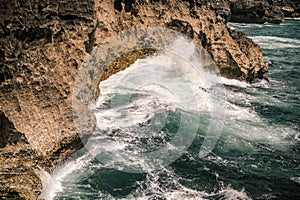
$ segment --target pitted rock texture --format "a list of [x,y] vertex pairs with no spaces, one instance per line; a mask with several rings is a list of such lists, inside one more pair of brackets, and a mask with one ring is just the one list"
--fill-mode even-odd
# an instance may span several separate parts
[[280,23],[284,21],[285,17],[300,17],[300,4],[299,0],[229,0],[230,11],[230,16],[229,21],[234,22],[257,23],[263,23],[267,22],[274,23]]
[[227,21],[233,22],[248,23],[280,23],[284,21],[286,17],[300,17],[300,4],[299,0],[203,0],[209,7],[209,8],[213,10],[220,15]]
[[[2,0],[0,10],[0,106],[1,136],[5,141],[1,141],[0,154],[0,197],[34,199],[38,196],[41,186],[37,171],[40,167],[48,171],[59,162],[67,157],[82,146],[73,121],[72,102],[72,95],[75,76],[83,61],[92,51],[94,47],[105,39],[125,30],[142,27],[165,27],[177,30],[188,35],[205,48],[216,62],[222,75],[227,77],[251,81],[254,77],[261,77],[267,70],[267,66],[263,61],[263,56],[258,46],[244,34],[228,29],[226,23],[230,14],[228,9],[221,9],[222,5],[211,4],[206,0],[198,1],[176,0],[115,0],[86,1],[70,0],[54,1],[46,0],[38,1]],[[94,123],[93,118],[89,122]]]
[[[36,199],[40,189],[40,182],[35,171],[40,166],[46,169],[50,168],[62,159],[80,147],[73,122],[71,93],[75,75],[79,66],[86,53],[84,42],[89,40],[88,35],[94,27],[94,1],[31,1],[5,0],[1,2],[0,21],[0,109],[7,119],[8,123],[12,123],[16,131],[23,135],[28,144],[18,143],[10,143],[0,150],[0,170],[11,169],[1,174],[0,181],[4,184],[0,184],[0,194],[6,194],[6,198],[15,193],[27,199]],[[23,165],[24,171],[13,172]],[[9,190],[6,188],[14,188]]]
[[[242,43],[240,38],[233,36],[235,31],[229,30],[226,26],[224,16],[213,11],[203,2],[185,1],[179,1],[179,4],[175,1],[134,1],[117,1],[118,5],[107,2],[95,3],[96,9],[102,11],[96,13],[97,25],[94,35],[95,44],[100,43],[103,39],[107,37],[107,33],[114,33],[133,28],[146,27],[165,27],[173,29],[183,33],[192,38],[203,46],[210,54],[219,67],[221,74],[229,78],[245,79],[250,81],[257,76],[258,71],[267,71],[267,66],[263,61],[261,52],[258,46],[251,40],[247,39],[245,35]],[[114,8],[116,12],[109,12]],[[108,18],[112,20],[107,21]]]

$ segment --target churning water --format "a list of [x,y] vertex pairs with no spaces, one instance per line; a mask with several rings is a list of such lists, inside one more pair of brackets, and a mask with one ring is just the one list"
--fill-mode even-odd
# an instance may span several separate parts
[[[79,151],[68,161],[49,174],[45,173],[42,177],[43,183],[42,197],[49,199],[275,199],[300,199],[300,103],[299,99],[300,85],[300,44],[300,20],[288,20],[280,25],[270,25],[228,24],[232,28],[244,31],[261,46],[270,71],[267,75],[271,82],[259,81],[252,84],[211,76],[201,71],[204,78],[199,80],[189,80],[177,76],[176,71],[170,71],[162,66],[185,65],[182,61],[176,61],[176,56],[169,54],[163,54],[137,61],[129,68],[112,76],[101,83],[101,94],[94,109],[97,120],[97,129],[87,144],[86,148]],[[170,163],[160,162],[171,159],[163,154],[158,154],[162,158],[137,156],[137,152],[148,153],[165,147],[167,153],[181,147],[178,143],[170,144],[181,129],[184,132],[195,132],[188,147],[180,149],[181,154]],[[222,118],[223,123],[212,124],[220,127],[222,131],[212,151],[206,155],[199,157],[199,149],[204,143],[213,118]],[[137,77],[141,77],[146,81],[154,78],[164,85],[143,85]],[[218,87],[225,90],[226,98],[225,103],[212,91]],[[192,44],[185,43],[186,48],[182,53],[184,57],[189,57]],[[135,82],[140,85],[141,92],[132,89],[130,83]],[[216,107],[225,110],[225,113],[211,115]],[[119,90],[112,89],[119,84]],[[214,131],[219,131],[218,127],[215,127]],[[145,70],[149,70],[144,76]],[[181,108],[179,104],[185,104]]]

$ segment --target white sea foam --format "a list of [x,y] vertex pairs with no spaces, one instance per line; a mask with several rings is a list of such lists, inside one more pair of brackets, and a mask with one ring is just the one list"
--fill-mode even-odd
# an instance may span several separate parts
[[240,81],[235,79],[230,79],[223,77],[220,78],[221,82],[220,83],[227,85],[237,86],[240,87],[245,88],[249,86],[250,86],[250,84],[244,81]]
[[[257,113],[253,108],[252,102],[258,102],[264,105],[285,105],[285,103],[274,97],[271,97],[260,92],[257,96],[243,92],[231,91],[229,88],[226,92],[227,99],[226,104],[226,118],[225,127],[223,131],[223,136],[227,138],[226,142],[228,146],[228,150],[232,149],[238,149],[241,151],[252,151],[258,147],[251,146],[253,143],[257,144],[257,143],[261,144],[272,145],[272,148],[280,150],[286,150],[289,146],[294,144],[297,140],[297,131],[292,128],[294,127],[288,127],[283,125],[271,124]],[[236,80],[230,80],[222,77],[222,82],[226,85],[230,85],[242,88],[247,88],[247,91],[251,91],[257,93],[258,91],[256,87],[270,89],[270,84],[264,80],[254,84],[250,84]],[[239,106],[234,103],[235,101],[244,105],[244,107]]]
[[[211,88],[218,84],[231,85],[249,89],[253,86],[247,83],[235,80],[231,80],[224,78],[219,78],[202,71],[202,79],[183,68],[181,69],[190,79],[179,78],[165,69],[157,66],[173,66],[177,64],[187,64],[175,58],[178,53],[196,66],[200,67],[195,60],[191,59],[193,46],[192,44],[186,44],[179,40],[170,49],[169,54],[167,53],[141,60],[136,61],[130,68],[111,76],[106,80],[101,83],[101,95],[98,99],[94,108],[97,119],[97,126],[102,132],[106,131],[111,133],[115,130],[121,130],[123,135],[119,138],[115,137],[111,140],[100,134],[94,134],[93,139],[87,143],[90,151],[112,153],[100,155],[107,158],[103,164],[95,165],[94,168],[110,167],[120,163],[131,166],[139,165],[148,172],[152,167],[149,163],[138,161],[133,157],[119,153],[129,147],[128,144],[135,137],[144,137],[145,131],[139,125],[144,123],[153,118],[155,113],[162,113],[163,116],[165,110],[175,110],[180,104],[179,97],[188,104],[187,111],[191,112],[199,110],[209,112],[211,111],[213,106],[210,100],[212,97]],[[278,144],[275,148],[285,148],[281,146],[289,143],[283,139],[290,134],[295,134],[288,127],[270,126],[264,122],[261,118],[253,109],[248,107],[242,108],[230,102],[239,102],[243,101],[246,105],[253,101],[252,96],[242,93],[233,92],[228,89],[227,94],[228,100],[225,105],[227,112],[226,125],[224,133],[227,134],[227,141],[230,147],[241,150],[248,144],[252,151],[255,148],[248,143],[255,142],[270,144]],[[160,174],[149,172],[146,182],[147,187],[146,191],[142,186],[135,193],[126,197],[126,199],[148,199],[157,195],[169,199],[209,199],[217,196],[221,196],[226,199],[250,199],[244,190],[239,191],[227,186],[218,191],[211,193],[191,189],[182,185],[174,173],[168,169],[163,169],[169,178],[168,180],[173,186],[161,188],[161,184],[158,181]],[[42,171],[41,176],[43,187],[42,193],[40,197],[49,200],[53,199],[58,194],[64,191],[63,181],[71,177],[76,176],[76,171],[85,167],[94,157],[87,153],[75,159],[67,161],[49,174]],[[178,82],[187,84],[191,90],[181,91],[177,84],[172,90],[156,85],[142,85],[138,88],[132,87],[136,85],[120,84],[121,83],[131,83],[135,81],[134,77],[153,78],[153,74],[158,78],[165,76],[159,80],[168,83],[174,83]],[[111,103],[112,107],[105,108],[104,102],[112,99],[116,92],[132,95],[139,92],[139,95],[126,103],[118,105]],[[235,165],[235,163],[223,159],[220,157],[216,156],[208,159],[226,165]],[[191,101],[193,94],[196,98],[196,103]],[[283,42],[277,38],[266,38],[268,39]],[[129,81],[124,81],[126,77],[130,77]],[[286,42],[296,42],[288,39],[287,38]],[[171,144],[168,149],[175,148]],[[177,91],[182,97],[176,96]],[[146,66],[148,73],[144,74]],[[264,40],[259,37],[255,40]],[[184,49],[178,48],[183,46],[187,48]],[[156,134],[164,134],[166,133],[160,132]],[[182,49],[178,52],[175,49]],[[102,106],[101,110],[96,109]],[[194,110],[193,106],[198,108]]]
[[284,19],[291,20],[300,20],[300,18],[291,18],[287,17]]
[[[138,187],[134,193],[127,196],[122,200],[128,199],[129,200],[137,199],[141,200],[161,198],[169,200],[188,199],[194,200],[217,199],[222,199],[237,200],[235,199],[244,200],[249,200],[251,199],[243,189],[239,191],[234,189],[229,185],[225,187],[223,181],[218,181],[221,186],[222,187],[218,190],[210,193],[205,191],[201,191],[192,189],[185,186],[181,183],[182,178],[180,178],[171,170],[166,168],[162,168],[162,170],[158,172],[151,172],[147,175],[147,179],[139,184],[142,187]],[[161,178],[161,173],[167,175],[164,178],[164,182],[167,182],[168,186],[161,186],[159,181]],[[146,185],[146,189],[143,188],[142,185]]]
[[[185,105],[182,109],[189,113],[201,111],[210,112],[212,106],[210,99],[210,89],[217,81],[218,77],[210,75],[201,70],[201,65],[193,57],[195,46],[190,42],[182,38],[175,41],[174,44],[168,47],[168,51],[157,56],[137,61],[129,68],[111,76],[100,84],[101,94],[96,103],[91,107],[94,111],[97,118],[97,127],[102,131],[112,132],[115,130],[121,130],[127,133],[120,138],[115,137],[113,141],[96,132],[86,144],[86,148],[91,152],[85,154],[74,160],[70,160],[59,166],[49,174],[42,171],[41,176],[43,187],[42,193],[39,197],[49,200],[53,199],[55,196],[64,190],[63,181],[85,166],[92,159],[96,156],[93,152],[107,152],[101,155],[105,162],[99,167],[116,167],[116,164],[122,163],[129,166],[141,165],[144,170],[151,169],[153,167],[139,159],[135,159],[130,153],[125,155],[121,153],[128,148],[128,143],[136,137],[143,137],[143,129],[138,125],[146,122],[159,112],[163,114],[167,110],[174,110],[180,106]],[[104,108],[105,102],[112,99],[117,94],[129,95],[134,95],[138,93],[138,97],[134,97],[134,101],[129,100],[123,105],[116,105],[113,101],[108,109]],[[137,82],[150,80],[157,81],[159,84],[150,85],[136,84]],[[167,145],[170,151],[175,146]],[[155,134],[165,134],[162,131]],[[101,107],[100,111],[96,110]]]
[[300,184],[300,177],[292,177],[291,180],[295,182]]
[[[166,119],[168,111],[176,111],[180,110],[186,113],[194,115],[198,118],[201,113],[211,114],[212,110],[216,110],[213,117],[218,117],[222,110],[221,102],[223,98],[218,98],[222,93],[212,95],[212,87],[222,82],[217,76],[208,73],[202,70],[201,65],[194,56],[195,47],[194,44],[183,38],[178,38],[173,44],[168,47],[166,51],[156,56],[136,61],[131,67],[111,76],[100,84],[101,94],[96,103],[96,107],[102,107],[99,111],[94,111],[97,118],[97,126],[100,130],[108,132],[115,132],[115,130],[120,130],[122,138],[115,137],[113,141],[109,142],[107,138],[100,136],[97,137],[97,146],[101,146],[100,152],[107,151],[112,146],[122,146],[123,148],[119,151],[114,149],[107,154],[114,155],[113,161],[119,164],[130,165],[131,167],[138,166],[148,170],[153,166],[145,157],[141,158],[131,154],[125,155],[123,152],[128,148],[134,149],[134,151],[139,152],[135,147],[123,144],[136,139],[136,137],[147,137],[147,134],[164,136],[165,132],[155,132],[163,127],[165,123],[152,118],[158,113]],[[197,127],[189,125],[189,136],[184,139],[190,138],[197,131]],[[103,103],[110,99],[110,106],[107,108],[103,107]],[[169,150],[180,149],[171,145],[165,146]],[[146,124],[151,121],[150,126],[139,126],[142,124]],[[93,146],[93,141],[86,143]],[[121,97],[121,101],[114,100]],[[213,109],[216,105],[220,109]],[[168,158],[160,159],[166,161]],[[160,163],[155,160],[156,165]],[[183,146],[187,145],[184,142]],[[113,165],[113,162],[108,163]]]
[[41,169],[40,177],[42,182],[43,187],[41,193],[42,194],[38,197],[47,200],[52,200],[58,193],[63,192],[64,188],[62,184],[62,183],[65,179],[67,177],[75,171],[80,169],[84,167],[90,161],[91,157],[88,153],[84,155],[75,159],[76,160],[68,160],[55,168],[50,174],[47,172]]
[[252,37],[249,37],[259,44],[262,48],[269,49],[274,49],[291,48],[300,48],[300,40],[298,39],[287,38],[270,36],[256,36]]
[[[175,74],[172,76],[173,71],[168,71],[169,67],[165,68],[162,66],[172,66],[174,63],[174,57],[167,55],[163,55],[143,60],[139,60],[130,67],[121,72],[113,75],[107,80],[102,82],[100,86],[101,90],[101,94],[96,104],[99,106],[105,101],[114,96],[116,92],[130,95],[139,94],[140,96],[133,101],[135,102],[126,102],[126,104],[122,106],[114,106],[112,101],[112,108],[95,113],[97,117],[97,126],[101,129],[106,128],[108,129],[129,127],[135,124],[142,123],[152,118],[154,114],[166,110],[174,110],[179,107],[182,100],[189,105],[190,109],[198,105],[199,110],[210,110],[212,105],[209,99],[208,86],[206,83],[197,77],[192,77],[188,82]],[[132,84],[136,77],[145,80],[154,80],[161,85],[139,85],[133,84],[131,85],[125,80],[127,84],[120,82],[124,77],[128,77]],[[185,87],[184,84],[188,85],[192,89],[181,90]],[[123,118],[125,114],[128,118]],[[197,102],[192,101],[193,99],[197,100]],[[114,123],[117,119],[118,124]],[[182,96],[178,96],[179,93]],[[192,98],[193,96],[198,98]]]
[[252,23],[254,24],[249,23],[251,24],[247,23],[238,23],[228,22],[227,25],[229,28],[237,29],[246,28],[253,28],[253,27],[258,28],[262,28],[266,25],[262,24],[256,24]]

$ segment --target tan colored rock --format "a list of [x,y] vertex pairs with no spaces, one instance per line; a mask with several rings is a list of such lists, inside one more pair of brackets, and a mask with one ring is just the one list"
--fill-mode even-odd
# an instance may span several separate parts
[[[273,23],[280,23],[284,21],[285,17],[300,17],[300,5],[299,0],[226,0],[222,2],[230,2],[228,3],[223,3],[225,8],[221,9],[223,10],[230,9],[229,13],[228,21],[234,22],[247,23],[266,23],[264,22]],[[215,5],[215,3],[212,4]]]
[[[260,48],[243,34],[228,29],[221,15],[217,15],[204,3],[195,3],[174,0],[166,1],[137,1],[132,4],[116,3],[112,0],[92,1],[65,0],[61,1],[26,1],[21,4],[16,0],[6,0],[1,8],[0,25],[0,111],[7,123],[11,123],[13,131],[7,135],[7,129],[1,130],[0,138],[18,137],[14,134],[21,134],[23,140],[5,143],[5,147],[0,149],[0,171],[9,168],[8,175],[0,175],[0,180],[6,186],[0,187],[1,192],[7,191],[7,195],[19,195],[27,199],[35,199],[41,186],[35,171],[40,167],[48,170],[64,159],[82,146],[73,122],[72,97],[75,76],[83,61],[97,44],[101,43],[105,39],[126,30],[139,27],[166,27],[177,30],[188,35],[206,48],[218,65],[221,73],[225,76],[249,81],[267,71]],[[25,170],[19,170],[20,166],[24,166]],[[90,123],[95,122],[91,118]],[[17,177],[22,183],[17,181]]]

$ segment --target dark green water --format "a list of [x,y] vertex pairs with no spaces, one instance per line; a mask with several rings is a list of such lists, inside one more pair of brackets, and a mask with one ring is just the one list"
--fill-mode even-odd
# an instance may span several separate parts
[[[280,25],[268,25],[230,24],[230,27],[246,32],[251,37],[261,46],[266,60],[269,64],[269,72],[266,76],[270,79],[269,83],[262,81],[257,81],[251,85],[244,83],[225,80],[223,84],[226,90],[226,116],[225,124],[220,137],[212,152],[203,158],[199,158],[199,148],[204,141],[209,119],[203,115],[197,124],[190,124],[198,127],[197,135],[188,149],[182,156],[170,165],[142,173],[129,173],[111,168],[105,163],[98,161],[103,159],[89,157],[85,149],[77,152],[75,161],[71,161],[51,175],[53,180],[49,179],[46,192],[52,193],[48,198],[61,199],[300,199],[300,102],[299,98],[300,86],[300,20],[288,20]],[[132,140],[132,136],[129,131],[115,129],[108,133],[115,138],[131,139],[132,146],[139,146],[139,150],[150,151],[152,147],[164,145],[173,138],[179,128],[179,119],[181,114],[175,110],[167,112],[162,128],[164,135],[155,136],[144,140]],[[135,132],[143,132],[146,125],[142,123]],[[155,113],[153,117],[160,123],[161,113]],[[139,98],[138,95],[132,98]]]

